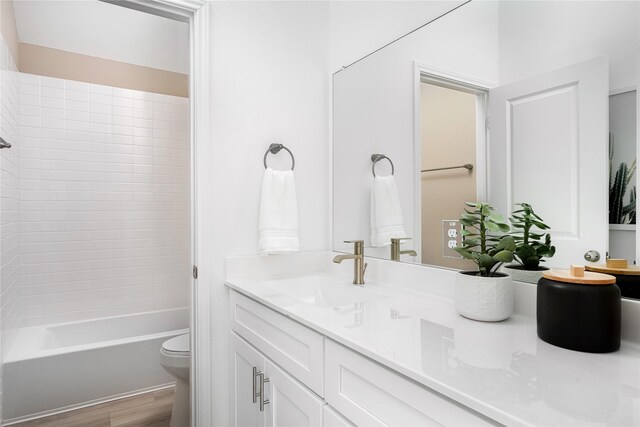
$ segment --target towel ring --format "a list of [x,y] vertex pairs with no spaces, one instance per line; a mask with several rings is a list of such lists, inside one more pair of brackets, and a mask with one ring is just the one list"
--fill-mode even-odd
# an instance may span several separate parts
[[390,158],[383,154],[372,154],[371,157],[371,161],[373,162],[372,167],[372,172],[374,177],[376,177],[375,168],[376,163],[381,160],[385,159],[388,160],[391,166],[391,175],[394,175],[395,170],[394,165]]
[[294,170],[295,164],[295,160],[294,156],[290,150],[282,144],[272,143],[267,150],[264,155],[263,162],[265,169],[267,169],[267,164],[266,160],[269,153],[275,154],[279,153],[282,149],[286,150],[290,155],[292,160],[292,163],[291,170]]

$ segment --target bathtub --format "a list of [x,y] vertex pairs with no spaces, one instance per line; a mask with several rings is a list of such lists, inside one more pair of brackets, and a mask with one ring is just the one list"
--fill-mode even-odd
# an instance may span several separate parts
[[171,385],[174,379],[161,368],[159,351],[164,340],[188,332],[188,308],[183,308],[96,319],[91,320],[25,328],[18,330],[14,341],[4,360],[3,369],[4,396],[3,409],[5,423],[11,423],[63,411]]

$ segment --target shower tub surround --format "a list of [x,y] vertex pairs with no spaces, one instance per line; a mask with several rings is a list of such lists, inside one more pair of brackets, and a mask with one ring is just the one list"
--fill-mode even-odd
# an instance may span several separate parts
[[164,341],[188,331],[188,308],[182,308],[52,325],[31,327],[20,329],[13,346],[3,362],[5,388],[9,391],[5,396],[5,421],[10,423],[45,415],[61,410],[77,408],[117,397],[159,388],[173,383],[173,377],[164,371],[160,363],[160,347]]
[[19,326],[24,327],[188,306],[188,289],[190,277],[190,163],[188,98],[183,98],[20,73],[20,167],[21,171],[20,214],[21,238]]
[[[3,45],[2,102],[2,135],[14,145],[1,155],[2,186],[1,309],[4,420],[29,418],[39,413],[44,414],[162,386],[172,381],[159,364],[158,354],[162,341],[189,327],[185,319],[178,324],[158,316],[188,307],[191,275],[190,248],[190,170],[189,103],[186,98],[26,74],[7,70],[7,50]],[[40,385],[40,378],[57,379],[57,384],[68,384],[63,391],[59,389],[46,405],[30,387]],[[105,386],[103,367],[96,361],[110,360],[112,373],[120,366],[120,384]],[[69,342],[52,345],[50,337],[82,329]],[[130,336],[132,325],[122,321],[129,318],[152,329]],[[130,375],[129,363],[139,363],[141,376]],[[95,367],[79,373],[70,368],[84,365]],[[67,379],[59,376],[59,366],[67,366]],[[71,384],[76,374],[88,382]],[[38,373],[38,378],[26,379],[26,372]],[[112,337],[102,336],[108,330]]]
[[[13,339],[10,331],[14,331],[18,324],[19,252],[20,247],[19,224],[20,194],[19,179],[20,175],[19,160],[20,146],[18,142],[19,128],[18,118],[19,106],[19,75],[17,67],[3,38],[0,35],[0,135],[7,141],[13,144],[12,149],[3,149],[0,153],[0,305],[0,365],[7,350],[11,345]],[[3,390],[0,386],[0,421],[2,418],[2,410]],[[2,384],[2,376],[0,368],[0,384]]]

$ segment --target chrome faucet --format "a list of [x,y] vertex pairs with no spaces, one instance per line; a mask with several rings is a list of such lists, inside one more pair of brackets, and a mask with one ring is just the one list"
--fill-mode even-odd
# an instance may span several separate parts
[[336,263],[340,263],[344,260],[349,259],[354,259],[354,277],[353,284],[358,285],[364,285],[364,276],[367,266],[364,262],[364,240],[354,240],[352,241],[345,241],[345,243],[354,243],[354,254],[348,255],[338,255],[334,257],[333,262]]
[[400,261],[400,255],[407,254],[416,257],[418,253],[414,250],[406,250],[404,251],[400,250],[401,240],[409,240],[412,238],[391,238],[391,252],[390,256],[391,260],[396,261]]

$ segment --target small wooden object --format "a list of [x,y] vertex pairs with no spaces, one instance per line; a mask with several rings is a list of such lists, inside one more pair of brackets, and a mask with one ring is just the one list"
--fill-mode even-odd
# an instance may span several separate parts
[[579,277],[584,277],[585,273],[585,267],[583,266],[571,265],[570,268],[570,272],[572,276]]

